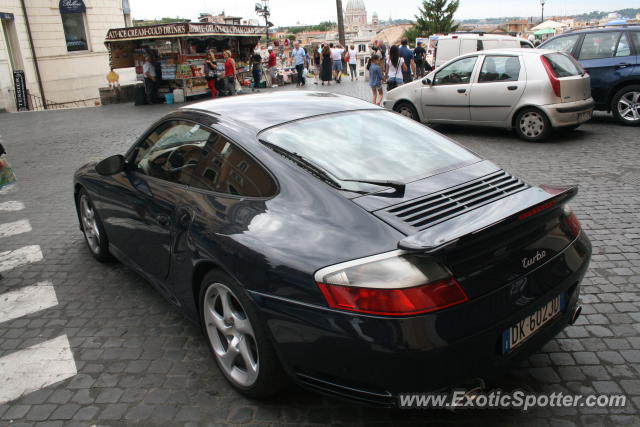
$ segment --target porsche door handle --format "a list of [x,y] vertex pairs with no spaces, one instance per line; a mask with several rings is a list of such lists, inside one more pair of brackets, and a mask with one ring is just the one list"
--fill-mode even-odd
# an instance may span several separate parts
[[510,91],[513,91],[518,89],[518,86],[509,86],[506,88]]
[[463,94],[466,92],[466,89],[458,89],[457,92]]
[[621,63],[619,64],[618,64],[614,67],[617,69],[625,68],[633,64],[627,63]]

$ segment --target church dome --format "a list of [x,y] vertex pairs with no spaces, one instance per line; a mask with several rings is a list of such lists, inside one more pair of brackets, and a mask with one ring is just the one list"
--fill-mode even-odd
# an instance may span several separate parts
[[365,4],[364,4],[363,0],[349,0],[347,4],[346,9],[348,11],[361,11],[366,10]]
[[372,17],[378,18],[376,17],[378,17],[378,13],[375,11],[374,10]]

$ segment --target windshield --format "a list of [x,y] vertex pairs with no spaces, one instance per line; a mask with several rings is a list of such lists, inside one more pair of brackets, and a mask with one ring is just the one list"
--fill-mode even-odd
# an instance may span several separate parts
[[260,139],[301,156],[340,180],[389,180],[407,182],[425,177],[479,161],[475,155],[424,126],[412,120],[386,110],[373,110],[331,114],[298,121],[271,128],[260,135]]

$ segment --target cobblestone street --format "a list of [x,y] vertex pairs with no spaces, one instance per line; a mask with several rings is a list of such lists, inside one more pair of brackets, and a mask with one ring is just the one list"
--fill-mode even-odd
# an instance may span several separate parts
[[[304,425],[349,424],[423,424],[427,422],[526,426],[619,425],[640,426],[640,129],[617,125],[609,115],[599,114],[575,131],[555,133],[548,143],[526,143],[505,130],[464,127],[437,127],[439,131],[533,184],[579,185],[581,191],[571,204],[593,244],[593,261],[581,288],[582,314],[579,321],[491,385],[506,390],[520,388],[537,392],[594,393],[624,393],[628,398],[626,408],[554,408],[523,413],[516,410],[406,411],[367,407],[322,396],[293,387],[266,403],[248,400],[232,390],[218,370],[198,327],[189,322],[149,284],[120,263],[100,264],[91,257],[79,228],[73,202],[72,175],[87,160],[124,152],[151,123],[176,107],[168,105],[140,106],[126,104],[92,108],[0,115],[0,136],[18,179],[18,185],[0,193],[0,306],[0,425],[162,425],[191,425],[239,423]],[[370,100],[371,92],[366,83],[345,81],[324,88],[310,81],[306,89],[291,87],[273,90],[326,90]]]

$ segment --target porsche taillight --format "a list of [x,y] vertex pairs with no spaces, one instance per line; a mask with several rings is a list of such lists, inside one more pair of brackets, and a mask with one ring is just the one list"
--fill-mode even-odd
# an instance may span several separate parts
[[316,282],[329,307],[336,309],[369,314],[391,316],[403,316],[420,314],[443,309],[468,301],[468,297],[460,285],[447,269],[431,258],[396,251],[364,258],[324,268],[318,271],[315,276]]

